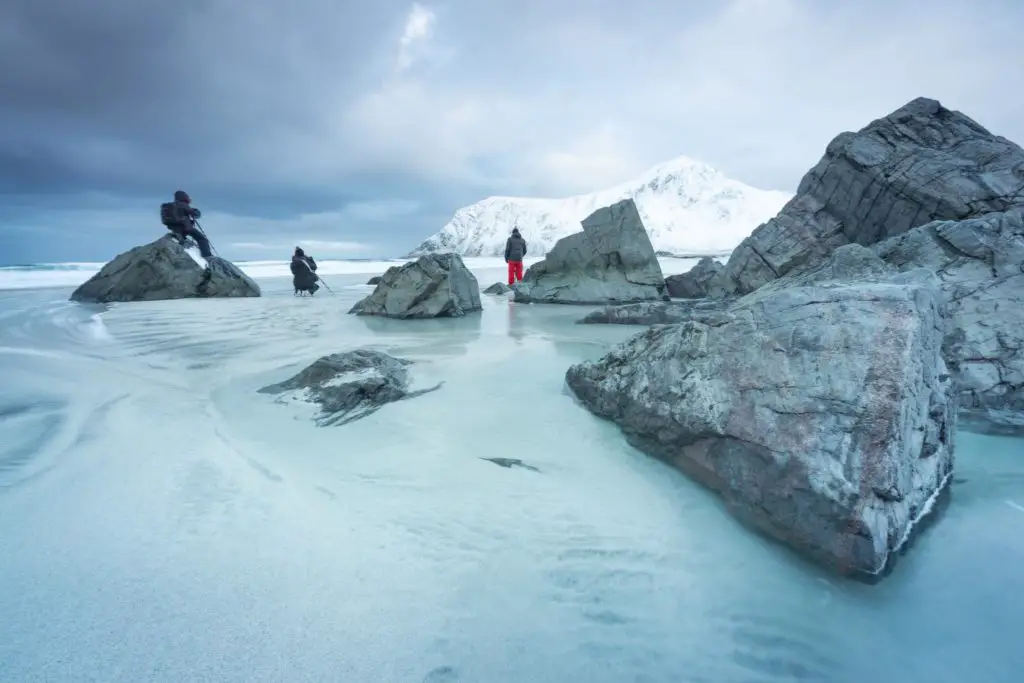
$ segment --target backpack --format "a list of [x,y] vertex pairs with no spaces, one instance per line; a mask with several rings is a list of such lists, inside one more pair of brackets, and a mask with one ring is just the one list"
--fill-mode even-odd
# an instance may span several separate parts
[[166,202],[161,204],[160,209],[161,223],[167,227],[176,226],[180,224],[175,207],[174,202]]

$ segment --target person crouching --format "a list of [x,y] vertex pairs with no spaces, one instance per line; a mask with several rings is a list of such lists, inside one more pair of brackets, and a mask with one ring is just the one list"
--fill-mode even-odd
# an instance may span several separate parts
[[317,282],[319,278],[315,271],[317,270],[317,265],[313,257],[305,255],[304,251],[300,247],[296,247],[290,265],[290,270],[293,276],[293,286],[296,294],[300,296],[303,292],[307,292],[312,296],[320,288]]

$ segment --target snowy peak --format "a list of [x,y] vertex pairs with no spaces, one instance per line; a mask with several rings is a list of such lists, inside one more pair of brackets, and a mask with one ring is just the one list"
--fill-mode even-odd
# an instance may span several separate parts
[[686,157],[679,157],[649,169],[635,179],[597,192],[560,199],[521,198],[494,196],[458,210],[443,229],[420,244],[409,256],[452,250],[464,256],[502,256],[507,235],[517,226],[529,245],[530,255],[538,256],[549,251],[557,240],[582,229],[580,222],[595,210],[627,198],[633,198],[656,251],[681,255],[711,255],[729,252],[759,225],[775,215],[792,196],[788,193],[757,189],[731,179],[705,163]]

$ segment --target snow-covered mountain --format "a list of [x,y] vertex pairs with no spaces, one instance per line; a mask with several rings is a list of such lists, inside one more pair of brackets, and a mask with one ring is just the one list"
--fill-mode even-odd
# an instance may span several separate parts
[[598,192],[561,199],[491,197],[458,210],[446,226],[411,252],[410,257],[432,252],[455,252],[465,256],[502,256],[506,239],[513,227],[517,227],[528,243],[530,255],[537,256],[547,252],[558,239],[581,230],[581,221],[597,209],[627,198],[633,198],[656,251],[677,255],[712,255],[728,253],[759,225],[775,215],[791,197],[790,193],[757,189],[731,179],[704,163],[685,157],[679,157],[652,168],[634,180]]

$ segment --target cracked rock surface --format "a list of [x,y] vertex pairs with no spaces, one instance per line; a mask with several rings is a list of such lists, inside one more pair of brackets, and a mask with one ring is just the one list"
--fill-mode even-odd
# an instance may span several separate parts
[[1024,207],[963,221],[937,221],[876,245],[873,249],[888,262],[903,270],[925,267],[938,274],[949,301],[949,319],[945,344],[945,355],[961,394],[960,405],[971,414],[972,429],[1024,435]]
[[514,286],[514,301],[522,303],[551,303],[587,305],[649,301],[667,299],[665,280],[648,234],[632,199],[625,199],[613,205],[599,209],[582,221],[583,231],[558,240],[542,261],[536,263],[527,270],[522,281]]
[[74,290],[70,297],[72,301],[87,303],[131,302],[199,298],[260,297],[260,287],[235,265],[225,259],[215,256],[206,259],[208,267],[205,271],[171,235],[167,234],[148,244],[138,246],[118,255],[87,281]]
[[452,253],[425,254],[414,261],[399,266],[393,266],[383,273],[373,293],[358,302],[349,310],[349,314],[377,316],[402,319],[449,317],[459,317],[482,310],[478,280],[467,267],[459,255]]
[[733,296],[793,282],[795,276],[813,269],[839,246],[850,243],[868,245],[887,262],[903,271],[924,267],[938,274],[950,305],[944,353],[961,393],[961,405],[969,415],[972,429],[1024,435],[1024,154],[1021,146],[991,133],[964,114],[944,108],[935,100],[919,98],[856,133],[839,134],[829,145],[824,157],[804,178],[794,199],[736,249],[726,266],[709,286],[711,296]]
[[856,132],[844,132],[832,140],[820,162],[804,176],[793,199],[774,217],[759,227],[735,249],[721,275],[716,280],[717,294],[745,294],[809,261],[820,259],[839,246],[854,242],[868,246],[934,221],[966,220],[1024,205],[1024,153],[1017,144],[993,134],[962,113],[947,109],[934,99],[919,98]]
[[653,326],[598,360],[572,366],[565,377],[570,388],[589,411],[617,423],[635,446],[668,462],[722,495],[739,517],[838,573],[860,575],[879,575],[947,482],[952,470],[958,399],[941,354],[945,302],[936,276],[922,269],[873,281],[845,282],[819,270],[819,281],[771,290],[734,305],[721,320]]
[[710,257],[703,257],[690,270],[684,273],[668,276],[665,280],[668,293],[670,297],[677,298],[694,299],[707,297],[709,293],[709,287],[719,272],[724,269],[724,265]]

